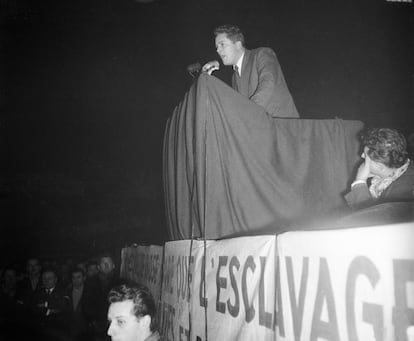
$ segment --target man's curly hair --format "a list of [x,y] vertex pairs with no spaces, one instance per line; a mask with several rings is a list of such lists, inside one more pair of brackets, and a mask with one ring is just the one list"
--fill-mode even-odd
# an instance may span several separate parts
[[151,293],[147,287],[141,285],[131,284],[123,284],[111,289],[108,295],[108,301],[111,305],[111,303],[122,302],[130,299],[133,303],[133,312],[136,317],[140,318],[148,314],[151,318],[150,330],[153,332],[158,328],[157,324],[158,324],[156,312],[156,304]]
[[363,146],[368,148],[367,155],[373,160],[381,163],[390,168],[398,168],[405,164],[408,158],[407,143],[405,137],[401,133],[394,129],[384,128],[370,128],[362,137],[362,142]]

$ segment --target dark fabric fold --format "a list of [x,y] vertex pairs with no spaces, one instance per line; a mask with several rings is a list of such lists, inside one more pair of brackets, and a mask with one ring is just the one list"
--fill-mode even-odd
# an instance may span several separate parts
[[290,228],[297,222],[328,213],[345,205],[342,195],[347,188],[353,167],[359,159],[357,133],[363,127],[360,121],[287,119],[273,118],[266,114],[264,109],[241,95],[215,77],[201,75],[175,109],[166,126],[164,141],[164,181],[166,214],[171,240],[184,239],[205,236],[212,239],[238,235],[268,232],[277,233]]

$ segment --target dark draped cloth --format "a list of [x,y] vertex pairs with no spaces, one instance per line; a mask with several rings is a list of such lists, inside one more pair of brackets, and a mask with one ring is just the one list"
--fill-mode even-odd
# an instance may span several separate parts
[[347,190],[355,166],[359,158],[359,145],[357,135],[362,128],[362,122],[336,119],[328,120],[316,120],[271,118],[262,108],[238,93],[217,78],[202,74],[185,95],[167,122],[164,139],[164,184],[166,213],[169,233],[172,240],[204,237],[211,239],[261,233],[277,233],[294,228],[296,223],[320,216],[344,207],[343,193]]

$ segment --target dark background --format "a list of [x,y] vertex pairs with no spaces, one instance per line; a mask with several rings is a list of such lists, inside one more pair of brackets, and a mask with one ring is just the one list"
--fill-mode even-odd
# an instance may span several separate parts
[[[116,250],[133,243],[162,243],[168,239],[165,223],[162,178],[162,147],[165,122],[193,81],[185,69],[189,64],[217,59],[212,32],[215,26],[225,23],[236,23],[244,29],[248,47],[269,46],[275,49],[289,87],[302,118],[313,119],[329,118],[358,119],[370,126],[387,126],[402,129],[407,135],[413,133],[414,101],[413,59],[414,37],[413,3],[391,2],[384,0],[317,1],[293,0],[277,1],[159,0],[143,3],[131,0],[19,1],[0,0],[0,41],[1,45],[0,84],[0,171],[1,229],[0,256],[4,260],[32,255],[60,257],[91,256],[105,250]],[[222,69],[216,75],[225,81],[229,81],[230,69]]]

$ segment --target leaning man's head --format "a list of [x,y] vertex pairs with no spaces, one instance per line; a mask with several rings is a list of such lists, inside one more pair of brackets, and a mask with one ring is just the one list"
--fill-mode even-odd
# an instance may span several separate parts
[[408,158],[407,145],[405,137],[398,131],[394,129],[384,128],[372,128],[367,131],[363,137],[362,140],[364,147],[364,151],[372,160],[380,163],[391,169],[395,169],[400,167],[405,164]]
[[156,306],[153,297],[146,287],[135,285],[121,285],[112,289],[108,295],[108,300],[110,304],[108,311],[108,315],[109,327],[107,332],[112,341],[143,341],[156,330]]

